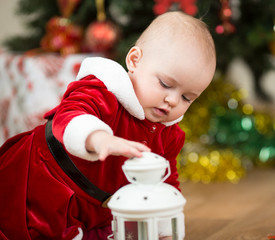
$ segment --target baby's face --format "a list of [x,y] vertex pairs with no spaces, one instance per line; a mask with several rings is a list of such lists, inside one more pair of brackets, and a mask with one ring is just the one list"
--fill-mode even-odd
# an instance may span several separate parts
[[171,42],[169,46],[152,47],[149,51],[144,51],[141,49],[142,54],[133,69],[128,73],[131,79],[138,99],[144,110],[146,119],[147,119],[153,122],[168,122],[176,120],[185,113],[192,103],[205,89],[209,84],[213,76],[215,67],[214,60],[212,64],[211,61],[207,62],[203,53],[191,45],[188,47],[175,47]]

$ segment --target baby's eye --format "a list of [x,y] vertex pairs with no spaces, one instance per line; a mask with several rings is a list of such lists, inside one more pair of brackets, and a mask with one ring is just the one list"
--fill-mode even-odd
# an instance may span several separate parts
[[182,98],[183,100],[188,102],[189,103],[192,101],[189,99],[184,95],[182,95]]
[[172,88],[170,86],[165,83],[160,79],[159,78],[159,82],[162,87],[167,88]]

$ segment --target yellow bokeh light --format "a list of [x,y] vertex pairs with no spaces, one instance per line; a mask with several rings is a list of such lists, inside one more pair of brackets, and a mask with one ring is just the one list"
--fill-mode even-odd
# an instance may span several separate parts
[[242,109],[244,114],[249,115],[251,115],[253,113],[254,109],[252,105],[250,104],[244,104],[243,108]]

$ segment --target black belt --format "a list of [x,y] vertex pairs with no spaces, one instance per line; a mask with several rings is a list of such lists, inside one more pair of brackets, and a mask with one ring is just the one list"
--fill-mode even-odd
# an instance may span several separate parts
[[111,196],[112,195],[100,189],[87,179],[76,166],[67,154],[64,149],[62,145],[54,136],[52,132],[52,120],[49,120],[46,125],[45,136],[46,134],[46,140],[49,148],[53,156],[59,165],[68,176],[84,191],[89,195],[94,198],[101,202],[103,207],[107,207],[108,200],[109,200]]

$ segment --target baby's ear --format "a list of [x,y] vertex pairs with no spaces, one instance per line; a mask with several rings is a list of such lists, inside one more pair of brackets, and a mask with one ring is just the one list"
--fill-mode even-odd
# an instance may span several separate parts
[[135,46],[131,48],[128,53],[126,57],[126,66],[127,64],[128,71],[133,72],[134,70],[137,66],[137,64],[140,60],[142,56],[142,51],[139,46]]

